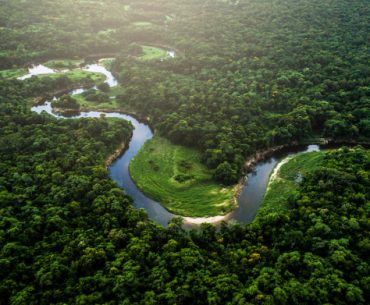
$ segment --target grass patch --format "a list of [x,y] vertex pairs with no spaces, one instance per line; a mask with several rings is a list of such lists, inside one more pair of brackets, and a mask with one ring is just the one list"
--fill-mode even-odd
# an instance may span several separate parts
[[91,110],[105,110],[114,111],[119,109],[120,107],[116,100],[114,99],[107,99],[106,101],[102,102],[88,101],[83,95],[79,94],[80,95],[73,95],[73,96],[76,100],[82,109],[83,108]]
[[20,77],[28,73],[29,72],[25,69],[21,69],[23,68],[19,69],[13,69],[1,70],[0,73],[0,78],[5,78],[10,79]]
[[41,78],[42,78],[46,77],[54,79],[61,78],[59,77],[65,76],[72,80],[74,82],[78,82],[83,80],[87,78],[89,78],[95,82],[96,83],[105,81],[106,78],[104,74],[99,73],[80,70],[74,70],[66,72],[51,74],[47,74],[35,76]]
[[142,46],[143,51],[143,55],[140,56],[139,59],[147,61],[149,60],[160,59],[168,57],[167,52],[166,50],[160,48],[149,46]]
[[80,67],[80,63],[81,65],[83,62],[83,60],[76,60],[68,59],[64,59],[62,60],[51,60],[44,63],[45,66],[52,69],[75,69]]
[[275,179],[271,180],[271,178],[267,188],[265,196],[257,213],[256,219],[264,215],[272,213],[278,213],[289,208],[287,202],[290,196],[292,196],[297,193],[301,180],[309,173],[319,168],[325,156],[326,152],[322,151],[320,152],[316,152],[302,153],[295,156],[281,167]]
[[169,141],[156,135],[154,138],[146,142],[143,147],[130,163],[130,173],[137,186],[146,194],[150,197],[162,203],[167,209],[176,214],[184,216],[200,217],[221,215],[230,211],[236,207],[233,199],[234,187],[224,187],[213,180],[212,175],[212,171],[205,167],[201,162],[200,153],[196,150],[173,144]]

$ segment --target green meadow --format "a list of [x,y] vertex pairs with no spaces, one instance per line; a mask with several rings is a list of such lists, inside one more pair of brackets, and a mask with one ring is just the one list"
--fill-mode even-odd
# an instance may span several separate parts
[[142,46],[143,51],[143,55],[140,56],[139,59],[144,60],[150,60],[166,58],[168,56],[166,50],[160,48],[149,46]]
[[52,69],[75,69],[80,67],[80,64],[84,63],[83,62],[83,60],[65,59],[60,59],[56,60],[50,60],[43,64],[46,66]]
[[236,207],[233,197],[234,193],[234,187],[226,187],[214,181],[212,177],[212,171],[201,163],[201,154],[196,150],[173,144],[169,141],[158,136],[154,136],[154,138],[146,142],[143,147],[130,163],[130,173],[137,186],[148,196],[158,201],[170,211],[176,214],[184,216],[199,217],[213,216],[225,214]]

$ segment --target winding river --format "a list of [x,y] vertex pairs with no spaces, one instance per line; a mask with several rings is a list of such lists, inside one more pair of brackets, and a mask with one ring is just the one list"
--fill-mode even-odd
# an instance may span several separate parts
[[[145,142],[154,136],[149,126],[128,115],[115,112],[108,112],[90,111],[88,112],[82,112],[74,116],[69,116],[68,119],[75,118],[98,118],[103,115],[109,118],[120,118],[131,122],[134,128],[133,135],[128,148],[123,155],[116,160],[109,168],[109,175],[133,200],[135,208],[144,208],[149,217],[161,225],[166,226],[175,215],[169,212],[159,203],[145,196],[136,186],[129,174],[129,164],[131,160],[138,152]],[[292,149],[288,151],[277,153],[272,157],[258,163],[254,172],[248,174],[248,182],[244,185],[238,200],[238,207],[226,216],[214,217],[209,218],[206,222],[219,223],[223,220],[229,221],[232,220],[243,223],[250,223],[255,216],[264,196],[270,175],[276,164],[289,155],[300,152],[317,151],[321,148],[317,145],[309,145],[309,146]],[[99,63],[87,65],[81,69],[88,71],[103,73],[106,77],[106,83],[111,87],[115,87],[118,83],[113,74]],[[39,113],[46,112],[54,117],[63,118],[67,118],[60,114],[53,112],[50,101],[46,101],[45,104],[32,107],[32,111]],[[53,73],[57,72],[41,65],[39,65],[30,69],[28,74],[18,78],[23,80],[38,74]],[[191,218],[185,217],[185,225],[191,227],[205,221],[205,218]],[[85,88],[82,88],[71,91],[70,95],[80,94],[84,92]]]

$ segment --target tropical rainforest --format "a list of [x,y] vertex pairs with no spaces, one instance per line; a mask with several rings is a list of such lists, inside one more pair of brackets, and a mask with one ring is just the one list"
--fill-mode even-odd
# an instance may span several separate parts
[[[370,224],[369,220],[370,178],[370,154],[367,148],[370,136],[370,71],[369,62],[370,4],[367,0],[90,0],[2,0],[0,8],[0,304],[119,304],[123,305],[176,304],[368,304],[370,292]],[[176,217],[165,227],[153,221],[143,209],[136,209],[130,196],[112,180],[107,169],[112,155],[122,143],[127,146],[133,134],[134,126],[125,120],[107,117],[76,119],[63,119],[31,111],[31,107],[57,95],[53,107],[74,109],[109,109],[132,114],[148,123],[162,142],[183,152],[190,151],[213,184],[227,189],[236,184],[245,173],[244,161],[259,152],[283,145],[290,146],[324,139],[328,142],[352,145],[296,158],[282,167],[280,180],[271,184],[261,209],[252,223],[223,222],[218,226],[206,223],[191,229],[184,227],[182,217]],[[56,69],[77,69],[81,64],[108,57],[113,59],[105,63],[119,81],[117,87],[110,88],[104,81],[105,75],[79,70],[20,79],[31,65],[42,63]],[[289,173],[299,166],[293,162],[300,162],[303,176],[298,180]],[[67,93],[82,86],[90,89],[73,98]],[[178,176],[180,182],[190,179],[185,169]],[[184,168],[189,165],[181,159]]]

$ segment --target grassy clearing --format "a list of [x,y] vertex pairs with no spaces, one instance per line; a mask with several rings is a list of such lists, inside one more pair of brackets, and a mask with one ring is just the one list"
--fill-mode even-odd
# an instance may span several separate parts
[[20,68],[22,69],[15,69],[1,70],[0,73],[0,78],[5,78],[10,79],[19,77],[24,75],[27,74],[27,71],[28,70]]
[[164,58],[168,57],[167,52],[166,50],[160,48],[149,46],[142,46],[143,51],[143,55],[138,58],[145,61]]
[[[76,99],[79,104],[81,108],[92,110],[96,110],[117,111],[122,110],[123,107],[118,102],[115,98],[118,95],[122,94],[124,90],[124,88],[119,85],[109,89],[111,90],[106,94],[110,97],[105,100],[101,102],[97,101],[91,101],[86,99],[82,94],[72,96]],[[128,108],[127,110],[129,112],[130,112]]]
[[130,164],[130,172],[133,179],[139,188],[150,197],[162,203],[167,209],[176,214],[184,216],[199,217],[222,215],[230,211],[236,207],[233,198],[234,191],[233,187],[225,187],[215,182],[212,178],[212,171],[205,167],[200,161],[200,153],[196,150],[173,144],[167,140],[155,135],[155,137],[147,142]]
[[301,153],[294,157],[281,167],[276,178],[270,181],[263,201],[259,210],[258,211],[256,219],[262,215],[273,213],[277,213],[288,208],[287,203],[288,198],[297,192],[301,179],[309,173],[319,168],[326,153],[327,152],[312,152],[308,153]]
[[81,108],[92,110],[105,110],[114,111],[119,109],[117,108],[121,108],[115,99],[108,99],[104,102],[100,102],[90,101],[84,98],[83,95],[74,95],[73,97],[76,99]]
[[91,72],[80,70],[71,70],[73,71],[50,74],[38,75],[37,77],[41,78],[48,77],[54,79],[59,78],[63,76],[65,76],[72,80],[74,82],[78,82],[83,80],[87,78],[89,78],[95,82],[96,83],[104,81],[106,79],[105,75],[104,75],[100,73]]
[[83,62],[83,60],[64,59],[62,60],[51,60],[44,63],[45,66],[50,68],[53,69],[74,69],[79,68],[80,64],[84,63]]

